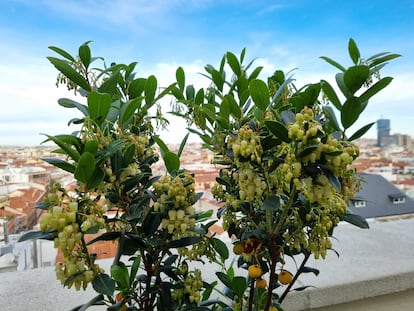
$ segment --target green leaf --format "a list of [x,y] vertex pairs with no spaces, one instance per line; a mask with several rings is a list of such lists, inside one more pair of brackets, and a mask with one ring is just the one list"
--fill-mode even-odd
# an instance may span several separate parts
[[63,107],[68,108],[76,108],[86,116],[90,115],[89,114],[88,111],[87,106],[77,102],[70,99],[65,98],[61,98],[58,100],[58,104]]
[[358,97],[352,96],[346,100],[342,108],[341,113],[341,122],[344,128],[345,129],[346,129],[353,125],[359,117],[361,110],[362,106],[360,101]]
[[95,291],[100,294],[110,296],[114,293],[115,287],[115,282],[109,275],[105,274],[100,274],[96,276],[95,277],[92,282],[92,285]]
[[350,93],[353,94],[360,89],[365,82],[366,82],[370,74],[369,69],[369,67],[364,65],[359,65],[357,66],[353,66],[348,68],[345,72],[343,77],[345,85]]
[[193,85],[188,85],[186,88],[186,99],[189,100],[193,100],[195,95],[195,90]]
[[42,158],[42,160],[54,166],[62,169],[70,173],[74,173],[75,171],[75,166],[66,161],[62,159],[56,158]]
[[57,58],[51,57],[47,57],[47,58],[56,68],[58,70],[65,76],[80,87],[87,91],[91,91],[90,85],[88,83],[85,78],[69,65],[68,62]]
[[351,141],[355,140],[363,136],[375,123],[376,122],[372,122],[372,123],[366,125],[361,128],[354,133],[348,140]]
[[286,127],[281,123],[277,121],[266,120],[265,123],[266,128],[276,137],[281,139],[282,141],[286,142],[290,142],[290,140],[288,136],[288,131]]
[[393,79],[392,77],[384,77],[378,81],[370,87],[363,93],[359,97],[361,102],[363,103],[367,102],[370,98],[376,94],[390,84]]
[[261,111],[265,111],[269,105],[270,104],[269,91],[267,86],[265,82],[259,79],[255,79],[255,80],[250,81],[249,86],[250,94],[252,99],[255,104]]
[[313,273],[317,276],[319,275],[320,271],[318,269],[306,266],[305,265],[301,271],[303,273]]
[[85,152],[89,152],[93,154],[98,150],[99,144],[98,140],[97,139],[94,139],[86,141],[84,149]]
[[185,87],[185,73],[182,67],[178,67],[176,71],[176,76],[177,84],[180,90],[183,92]]
[[187,133],[181,142],[180,147],[179,145],[179,149],[177,153],[177,156],[180,158],[185,147],[187,140],[189,136],[189,133]]
[[99,305],[103,305],[104,303],[104,297],[101,293],[100,295],[96,296],[90,300],[86,303],[82,305],[71,310],[72,311],[85,311],[91,306]]
[[274,211],[278,210],[280,206],[280,200],[279,196],[273,195],[269,196],[268,196],[263,203],[262,208],[263,210],[267,210]]
[[90,153],[88,152],[84,152],[81,156],[76,167],[74,174],[75,179],[83,183],[87,184],[89,181],[95,169],[95,165],[96,165],[94,156]]
[[345,72],[346,69],[341,65],[335,61],[330,58],[325,56],[321,56],[320,58],[324,60],[331,65],[337,68],[343,72]]
[[200,242],[202,239],[202,238],[197,236],[193,236],[191,237],[184,237],[178,240],[174,240],[168,243],[168,247],[171,248],[177,248],[189,246]]
[[124,125],[128,123],[136,111],[138,109],[141,107],[142,99],[144,98],[140,97],[137,97],[124,104],[123,109],[121,112],[120,120],[122,125]]
[[137,256],[134,260],[131,267],[130,277],[129,281],[131,285],[134,281],[140,266],[141,261],[141,257],[139,256]]
[[358,65],[360,58],[360,53],[358,48],[354,40],[351,38],[349,41],[348,48],[349,54],[351,58],[355,65]]
[[220,256],[222,260],[226,260],[229,256],[229,251],[227,246],[222,240],[212,237],[210,240],[213,247]]
[[343,221],[345,221],[362,229],[367,229],[369,228],[369,224],[367,223],[366,219],[361,216],[356,214],[347,213],[345,214],[340,216],[340,220]]
[[325,80],[321,80],[321,87],[323,92],[329,100],[335,107],[337,109],[340,111],[342,107],[342,105],[336,93],[331,85]]
[[101,241],[112,241],[118,239],[121,235],[121,233],[119,232],[106,232],[93,239],[86,243],[88,244],[86,245],[90,245],[96,242]]
[[146,81],[146,79],[144,78],[137,78],[130,83],[129,89],[129,93],[130,99],[133,99],[137,97],[141,96],[145,89]]
[[54,238],[54,237],[51,233],[55,231],[49,231],[45,232],[39,231],[29,231],[22,235],[18,240],[18,242],[23,242],[23,241],[40,239],[49,240],[53,240]]
[[109,94],[100,93],[93,91],[88,94],[87,100],[89,115],[91,119],[95,121],[98,125],[102,124],[109,112],[111,105],[111,98]]
[[242,112],[239,105],[237,103],[232,94],[226,94],[223,99],[223,102],[226,101],[228,102],[229,110],[231,115],[238,119],[241,117],[242,113]]
[[72,146],[68,144],[57,135],[58,136],[51,136],[46,134],[44,135],[48,137],[45,141],[45,142],[50,141],[52,141],[62,149],[66,155],[67,155],[75,161],[78,161],[80,157],[80,155],[78,151],[72,148]]
[[232,70],[236,75],[238,78],[241,74],[241,69],[240,64],[237,58],[233,53],[229,52],[227,52],[226,55],[227,62],[231,68]]
[[129,273],[127,267],[122,262],[118,262],[118,264],[113,264],[110,269],[112,278],[113,278],[121,289],[128,289],[130,286],[130,282]]
[[62,49],[54,46],[49,46],[48,48],[59,54],[67,59],[72,62],[74,62],[76,61],[69,53]]
[[328,119],[329,124],[332,126],[335,131],[341,131],[339,124],[334,111],[332,107],[330,106],[323,106],[323,110]]
[[237,297],[242,298],[244,294],[247,289],[247,281],[245,277],[239,276],[237,276],[232,279],[231,288]]
[[88,68],[91,62],[91,51],[88,45],[86,44],[84,44],[79,47],[79,57],[86,69]]
[[93,189],[97,187],[103,182],[105,175],[104,171],[98,166],[96,166],[94,171],[87,184],[87,188],[88,190]]
[[98,91],[101,93],[107,93],[112,95],[116,94],[117,90],[118,82],[120,81],[121,77],[121,76],[120,72],[114,72],[110,77],[105,79],[101,85],[99,86]]
[[227,287],[230,289],[232,289],[232,281],[227,274],[226,274],[222,272],[216,272],[216,275],[221,282]]
[[336,81],[339,88],[345,97],[347,98],[351,96],[352,96],[344,82],[344,73],[340,72],[342,73],[337,73],[335,76]]
[[386,55],[381,57],[377,57],[369,61],[369,67],[371,68],[388,61],[402,56],[399,54],[392,54],[384,53],[388,55]]
[[145,95],[145,102],[148,107],[152,106],[155,96],[157,88],[157,80],[155,76],[152,75],[148,77],[148,78],[146,81],[144,93]]
[[180,160],[177,154],[176,154],[172,152],[168,152],[164,154],[163,159],[167,170],[170,174],[174,171],[178,171],[180,167]]
[[170,152],[168,146],[163,142],[165,141],[161,140],[158,136],[153,136],[152,138],[158,145],[160,147],[161,157],[164,157],[165,154],[169,152]]

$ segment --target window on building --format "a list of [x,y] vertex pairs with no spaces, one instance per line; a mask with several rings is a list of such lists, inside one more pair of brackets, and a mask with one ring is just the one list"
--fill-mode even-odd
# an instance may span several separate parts
[[366,207],[366,201],[364,200],[354,200],[353,203],[355,208],[359,208]]
[[403,196],[399,197],[394,197],[392,198],[393,204],[400,204],[405,203],[405,197]]

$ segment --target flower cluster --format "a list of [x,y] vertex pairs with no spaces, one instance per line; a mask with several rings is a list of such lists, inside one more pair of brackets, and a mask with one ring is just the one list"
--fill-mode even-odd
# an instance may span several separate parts
[[194,231],[191,230],[195,227],[195,209],[193,205],[196,200],[196,194],[194,188],[194,175],[185,172],[174,177],[169,175],[162,176],[158,181],[153,184],[157,200],[154,204],[154,211],[161,214],[163,216],[161,225],[163,229],[167,230],[168,234],[172,235],[172,239],[177,239],[188,236],[194,235]]
[[88,283],[92,281],[95,276],[103,271],[99,266],[94,263],[94,259],[88,255],[84,239],[84,234],[92,229],[96,231],[104,227],[104,221],[103,217],[104,209],[98,204],[90,200],[82,201],[81,205],[74,199],[70,197],[64,192],[60,192],[61,188],[57,183],[45,199],[45,203],[51,204],[46,213],[43,213],[39,221],[41,232],[50,232],[54,237],[54,247],[60,250],[64,261],[57,263],[55,269],[57,278],[63,283],[70,287],[74,284],[78,291],[81,287],[85,289]]

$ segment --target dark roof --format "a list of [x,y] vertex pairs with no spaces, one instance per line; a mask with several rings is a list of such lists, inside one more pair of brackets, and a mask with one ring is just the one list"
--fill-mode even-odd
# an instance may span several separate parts
[[[385,179],[383,176],[375,174],[365,174],[360,174],[362,180],[361,185],[361,189],[351,201],[349,202],[348,207],[351,213],[360,215],[365,218],[371,218],[409,214],[414,214],[414,200],[409,197],[402,191],[393,184]],[[355,207],[355,202],[360,206],[361,207]]]

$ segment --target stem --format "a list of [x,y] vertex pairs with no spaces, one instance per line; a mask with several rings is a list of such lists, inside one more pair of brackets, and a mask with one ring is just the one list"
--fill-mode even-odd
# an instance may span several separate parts
[[302,273],[304,268],[307,261],[310,257],[311,253],[306,251],[305,256],[300,266],[297,271],[292,280],[288,286],[282,294],[279,299],[279,303],[282,303],[285,298],[296,281],[301,273]]
[[278,235],[286,219],[291,208],[292,207],[296,192],[296,187],[293,183],[290,193],[288,202],[286,204],[285,208],[284,208],[277,224],[274,230],[273,231],[274,234]]
[[253,309],[253,302],[254,294],[255,284],[255,280],[253,279],[252,278],[249,294],[248,311],[252,311]]
[[271,261],[272,259],[269,274],[270,274],[269,279],[269,284],[264,311],[268,311],[272,303],[272,295],[274,287],[274,285],[276,281],[276,268],[280,252],[279,247],[276,242],[277,236],[278,235],[273,235],[271,238],[270,249]]

